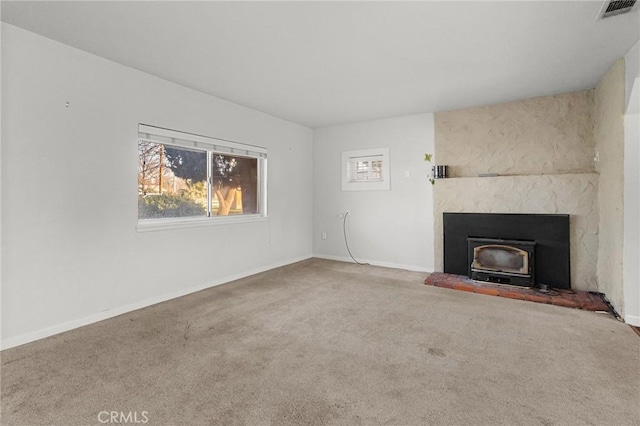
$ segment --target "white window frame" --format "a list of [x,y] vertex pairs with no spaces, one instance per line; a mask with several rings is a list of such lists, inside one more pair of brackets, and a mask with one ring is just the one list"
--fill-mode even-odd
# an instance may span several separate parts
[[256,158],[258,167],[258,214],[219,216],[214,215],[206,216],[145,219],[138,219],[136,230],[140,232],[176,229],[202,226],[262,221],[267,220],[267,149],[263,147],[177,131],[143,124],[138,124],[138,140],[145,140],[171,146],[195,149],[207,152],[207,165],[209,202],[211,206],[211,159],[213,155],[217,154]]
[[[379,148],[342,152],[342,191],[348,191],[385,190],[390,190],[390,172],[389,147]],[[370,180],[355,180],[349,177],[353,175],[350,171],[359,161],[382,161],[382,178]]]

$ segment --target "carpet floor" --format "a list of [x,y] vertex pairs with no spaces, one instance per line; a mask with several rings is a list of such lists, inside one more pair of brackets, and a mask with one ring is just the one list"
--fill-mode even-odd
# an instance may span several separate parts
[[112,422],[109,412],[117,412],[117,422],[155,425],[640,425],[640,340],[630,327],[605,314],[424,286],[426,274],[317,259],[310,259],[1,352],[1,425],[97,425]]

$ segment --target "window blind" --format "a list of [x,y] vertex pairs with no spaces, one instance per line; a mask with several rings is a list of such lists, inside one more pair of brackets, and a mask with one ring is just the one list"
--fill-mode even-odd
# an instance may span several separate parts
[[377,156],[355,157],[350,157],[347,172],[347,180],[350,182],[371,182],[382,181],[384,180],[383,171],[383,155],[375,155]]
[[267,149],[263,147],[199,135],[172,130],[143,124],[139,124],[138,129],[138,138],[144,140],[165,144],[175,145],[193,149],[209,150],[220,153],[260,158],[267,158]]

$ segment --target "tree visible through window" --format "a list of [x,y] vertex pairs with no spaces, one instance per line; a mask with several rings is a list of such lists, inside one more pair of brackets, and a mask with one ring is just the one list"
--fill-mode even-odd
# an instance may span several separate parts
[[[139,202],[138,215],[139,219],[148,219],[176,217],[207,216],[206,159],[206,151],[192,151],[169,147],[162,144],[140,139],[138,148],[139,154],[139,167],[138,184]],[[193,177],[186,178],[175,170],[178,163],[188,164],[196,171],[199,166],[204,174],[198,178],[194,172]],[[177,156],[184,158],[178,161]]]
[[209,149],[190,148],[159,142],[141,137],[138,141],[138,219],[175,218],[213,216],[252,215],[260,214],[260,163],[262,159],[250,156],[216,152],[213,148]]
[[233,157],[227,155],[213,154],[212,170],[214,199],[217,215],[225,215],[238,213],[245,214],[253,214],[258,213],[258,162],[257,158]]

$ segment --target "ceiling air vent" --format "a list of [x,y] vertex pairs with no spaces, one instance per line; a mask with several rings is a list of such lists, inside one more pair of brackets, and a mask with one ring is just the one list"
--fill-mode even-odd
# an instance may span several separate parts
[[599,14],[599,18],[605,18],[629,12],[633,10],[637,5],[637,0],[606,0]]

